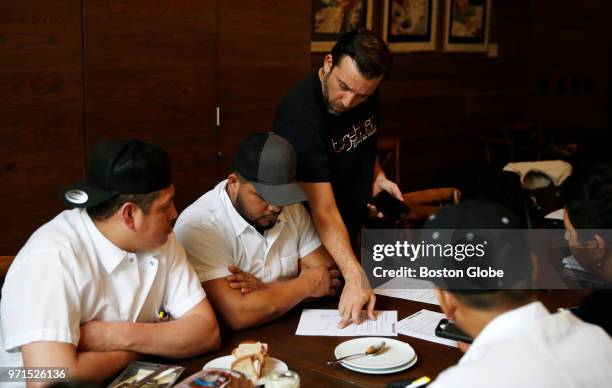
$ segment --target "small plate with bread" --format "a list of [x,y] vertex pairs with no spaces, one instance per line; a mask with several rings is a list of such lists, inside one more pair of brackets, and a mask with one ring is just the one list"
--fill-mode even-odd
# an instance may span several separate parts
[[252,341],[243,341],[238,347],[233,350],[231,355],[223,356],[210,361],[202,369],[219,368],[229,369],[243,373],[246,376],[256,385],[260,385],[265,384],[266,376],[274,372],[284,372],[288,371],[288,366],[282,361],[268,355],[268,346],[264,343]]

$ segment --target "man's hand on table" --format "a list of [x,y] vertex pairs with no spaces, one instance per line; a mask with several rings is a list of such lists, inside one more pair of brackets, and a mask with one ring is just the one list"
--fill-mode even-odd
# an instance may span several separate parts
[[374,312],[376,297],[372,289],[364,278],[362,276],[352,279],[345,277],[345,286],[342,293],[339,304],[338,309],[341,319],[337,328],[343,328],[347,326],[351,323],[359,324],[361,320],[361,313],[363,306],[367,304],[367,316],[369,319],[376,320]]
[[464,342],[458,341],[457,342],[458,348],[463,352],[465,353],[470,348],[470,344]]

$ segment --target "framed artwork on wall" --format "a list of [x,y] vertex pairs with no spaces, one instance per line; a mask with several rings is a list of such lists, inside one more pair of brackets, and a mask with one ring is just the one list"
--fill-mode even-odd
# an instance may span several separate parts
[[457,52],[482,52],[486,51],[488,46],[491,9],[491,0],[445,0],[445,23],[443,45],[444,51]]
[[420,51],[431,51],[436,49],[436,38],[438,7],[439,0],[384,0],[383,29],[383,38],[388,44],[391,50],[399,52]]
[[330,50],[341,35],[354,29],[364,27],[372,29],[373,0],[312,0],[311,25],[311,51],[318,52],[325,52]]

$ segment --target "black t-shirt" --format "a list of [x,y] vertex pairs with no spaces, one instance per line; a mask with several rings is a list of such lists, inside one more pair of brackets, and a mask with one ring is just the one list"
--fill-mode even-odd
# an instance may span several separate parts
[[367,213],[367,204],[371,197],[373,172],[377,154],[377,130],[379,121],[378,110],[378,90],[368,99],[349,111],[339,114],[330,114],[325,104],[318,72],[314,72],[294,87],[284,98],[278,108],[274,125],[274,131],[292,143],[297,155],[297,180],[303,182],[331,182],[338,208],[352,240],[356,238]]

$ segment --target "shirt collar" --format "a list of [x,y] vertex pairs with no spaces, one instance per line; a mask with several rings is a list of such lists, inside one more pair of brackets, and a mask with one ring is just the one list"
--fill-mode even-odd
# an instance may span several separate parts
[[102,263],[108,274],[112,273],[116,267],[120,264],[123,259],[127,257],[130,253],[121,249],[103,235],[99,230],[91,219],[86,210],[87,209],[80,209],[82,219],[84,220],[86,227],[91,237],[98,258]]
[[[239,236],[247,230],[251,230],[256,231],[254,227],[245,220],[235,208],[226,190],[227,183],[227,179],[219,185],[219,194],[222,205],[226,208],[229,214],[229,221],[236,236]],[[280,224],[283,224],[287,221],[283,210],[279,215],[277,219],[278,220],[277,224],[271,229],[267,230],[264,234],[275,228]]]
[[540,301],[536,301],[504,313],[498,316],[486,325],[479,335],[477,336],[472,344],[460,361],[462,363],[482,356],[483,349],[500,340],[507,340],[509,333],[515,333],[520,330],[530,330],[531,325],[538,320],[550,314],[544,305]]

